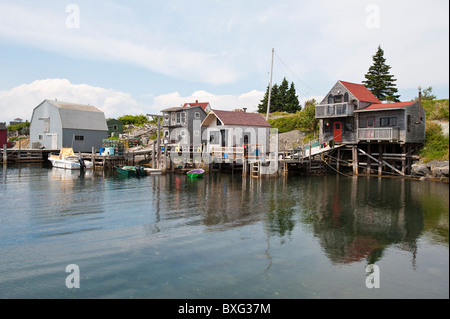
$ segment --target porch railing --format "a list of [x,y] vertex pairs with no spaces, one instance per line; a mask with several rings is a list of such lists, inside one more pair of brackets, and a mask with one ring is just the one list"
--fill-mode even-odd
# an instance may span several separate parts
[[399,140],[400,134],[400,132],[398,128],[359,128],[357,132],[357,139],[360,140],[378,140],[395,141]]
[[339,117],[352,116],[354,112],[354,106],[347,103],[338,103],[334,104],[328,104],[316,105],[315,112],[315,116],[316,118],[320,118]]

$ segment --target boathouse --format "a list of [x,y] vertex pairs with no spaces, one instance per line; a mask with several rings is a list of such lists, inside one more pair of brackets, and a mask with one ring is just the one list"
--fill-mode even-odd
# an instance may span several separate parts
[[202,127],[206,128],[204,136],[208,153],[213,154],[222,154],[226,157],[231,156],[235,159],[244,157],[249,159],[253,158],[258,159],[262,159],[270,151],[269,138],[269,131],[271,126],[259,113],[249,113],[244,110],[239,109],[234,111],[212,110],[202,123]]
[[102,140],[108,138],[108,128],[105,116],[103,112],[94,106],[77,104],[47,99],[34,108],[30,125],[30,144],[33,149],[37,149],[41,148],[59,150],[62,148],[73,148],[74,152],[91,152],[93,148],[98,151],[102,146]]
[[164,143],[172,146],[187,145],[193,145],[196,139],[200,145],[202,132],[201,123],[206,118],[207,114],[202,105],[188,106],[186,103],[185,106],[179,107],[168,108],[161,111],[163,114],[162,126],[163,138]]
[[[338,151],[352,150],[352,155],[346,159],[352,164],[354,174],[359,174],[361,166],[365,172],[370,174],[372,170],[378,170],[378,176],[386,169],[400,175],[404,175],[410,172],[412,161],[416,157],[412,154],[424,145],[425,137],[425,111],[421,105],[420,101],[413,101],[390,103],[383,103],[370,92],[364,85],[342,81],[338,81],[320,103],[316,106],[315,117],[319,119],[320,127],[319,136],[320,142],[334,145],[345,146]],[[339,152],[335,161],[339,162],[342,158]]]

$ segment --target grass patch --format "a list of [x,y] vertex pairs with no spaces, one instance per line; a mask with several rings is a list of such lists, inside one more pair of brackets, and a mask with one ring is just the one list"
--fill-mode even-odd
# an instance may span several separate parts
[[436,123],[431,121],[427,121],[426,126],[425,142],[424,146],[420,152],[420,156],[424,162],[428,162],[434,160],[449,160],[449,138],[443,135],[442,129],[440,125]]

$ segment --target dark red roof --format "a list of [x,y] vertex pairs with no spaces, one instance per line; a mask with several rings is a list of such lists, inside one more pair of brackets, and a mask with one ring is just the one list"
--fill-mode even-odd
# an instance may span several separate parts
[[361,110],[356,111],[354,112],[363,111],[378,110],[389,109],[400,108],[414,104],[417,101],[409,101],[407,102],[401,102],[387,103],[383,103],[373,104],[366,108]]
[[338,81],[344,86],[360,101],[374,103],[381,103],[381,101],[371,92],[362,84],[358,84],[342,81]]
[[256,113],[239,112],[233,111],[213,110],[214,113],[220,120],[224,125],[234,125],[251,126],[272,127],[260,114]]

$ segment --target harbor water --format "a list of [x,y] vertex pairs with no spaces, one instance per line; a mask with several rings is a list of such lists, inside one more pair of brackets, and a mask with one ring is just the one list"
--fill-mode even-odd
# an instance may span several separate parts
[[140,178],[119,176],[114,172],[80,172],[33,165],[2,167],[0,174],[0,298],[83,298],[214,299],[243,298],[257,299],[436,298],[449,298],[449,184],[394,178],[332,176],[312,177],[295,176],[257,179],[228,174],[213,173],[192,181],[183,175],[157,175]]

